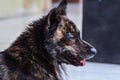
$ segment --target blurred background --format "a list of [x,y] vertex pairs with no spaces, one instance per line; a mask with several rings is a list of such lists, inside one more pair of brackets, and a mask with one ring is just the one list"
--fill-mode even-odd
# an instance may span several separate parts
[[[67,11],[68,15],[67,16],[76,24],[78,28],[81,32],[81,36],[83,36],[83,39],[87,41],[96,47],[98,52],[96,56],[92,59],[88,61],[86,66],[82,67],[76,67],[69,65],[66,66],[66,70],[68,75],[63,74],[65,80],[119,80],[120,76],[120,41],[120,36],[119,38],[120,30],[120,26],[119,28],[120,22],[120,13],[119,9],[120,5],[120,0],[68,0],[68,2],[69,2]],[[0,0],[0,51],[2,51],[8,47],[9,47],[12,42],[22,33],[27,26],[29,24],[33,21],[38,19],[47,14],[52,8],[57,6],[60,2],[62,0]]]

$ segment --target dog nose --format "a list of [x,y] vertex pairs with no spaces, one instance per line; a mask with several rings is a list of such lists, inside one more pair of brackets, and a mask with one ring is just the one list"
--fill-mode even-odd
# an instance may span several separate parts
[[96,55],[97,51],[96,49],[92,47],[90,50],[91,54]]

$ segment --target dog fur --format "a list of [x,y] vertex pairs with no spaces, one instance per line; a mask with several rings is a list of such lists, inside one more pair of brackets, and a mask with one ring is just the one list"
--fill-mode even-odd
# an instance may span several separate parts
[[65,0],[63,0],[58,7],[55,8],[51,10],[48,14],[39,20],[35,21],[29,25],[29,27],[15,40],[11,46],[4,51],[0,53],[0,80],[62,80],[61,71],[61,67],[63,63],[70,64],[76,66],[82,66],[86,63],[84,63],[85,59],[92,58],[95,54],[95,48],[94,50],[90,51],[93,46],[88,43],[84,41],[80,38],[80,33],[76,26],[72,21],[67,18],[66,13],[66,9],[67,1]]

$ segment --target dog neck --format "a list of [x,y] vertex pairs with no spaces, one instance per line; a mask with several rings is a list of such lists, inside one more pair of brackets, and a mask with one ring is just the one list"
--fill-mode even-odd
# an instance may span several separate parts
[[[48,54],[43,46],[44,46],[44,38],[43,27],[45,26],[45,21],[41,20],[36,21],[38,22],[34,22],[34,24],[32,24],[30,28],[26,29],[26,31],[21,34],[17,39],[9,48],[5,50],[5,52],[4,56],[7,63],[10,69],[14,69],[12,70],[14,71],[19,69],[21,72],[27,72],[22,74],[24,74],[31,75],[35,77],[37,77],[41,80],[61,80],[61,76],[59,63],[55,60],[53,60],[49,53]],[[44,26],[43,25],[44,23]]]

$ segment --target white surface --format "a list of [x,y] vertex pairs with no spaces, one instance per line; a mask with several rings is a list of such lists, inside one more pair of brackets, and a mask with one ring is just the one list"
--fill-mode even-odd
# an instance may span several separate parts
[[85,65],[87,66],[81,67],[67,66],[68,70],[67,68],[68,77],[68,80],[120,80],[120,65],[107,64],[97,63],[93,63],[89,62]]

